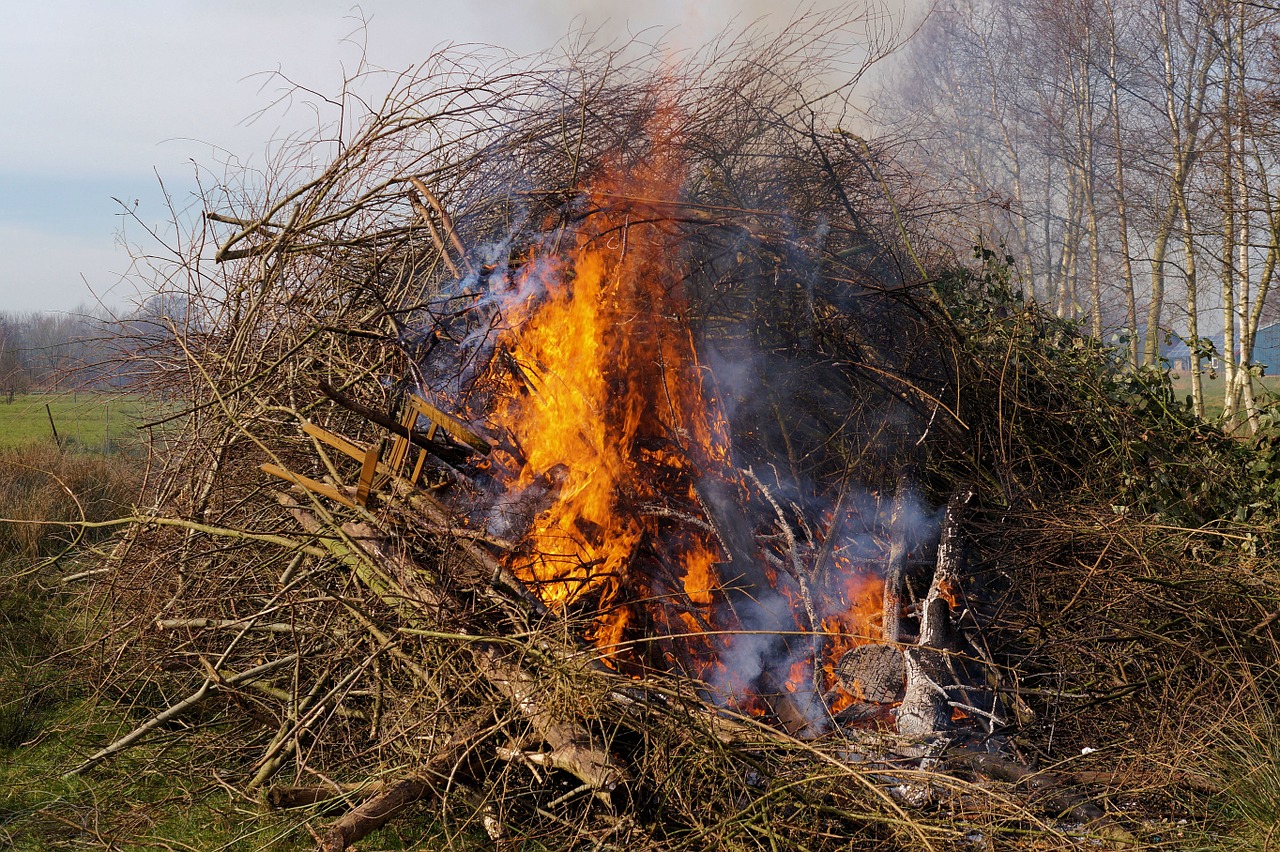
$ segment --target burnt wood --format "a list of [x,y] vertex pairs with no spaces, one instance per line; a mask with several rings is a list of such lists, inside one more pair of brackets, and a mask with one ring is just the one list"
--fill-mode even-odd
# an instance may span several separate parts
[[845,690],[855,697],[872,704],[890,704],[901,700],[905,689],[905,667],[901,650],[889,644],[874,643],[860,646],[849,651],[842,656],[836,666],[836,674]]
[[394,419],[353,399],[324,381],[320,381],[317,386],[323,394],[337,404],[396,435],[404,438],[420,448],[451,464],[458,464],[466,460],[474,448],[451,444],[446,444],[430,439],[426,433],[407,428]]

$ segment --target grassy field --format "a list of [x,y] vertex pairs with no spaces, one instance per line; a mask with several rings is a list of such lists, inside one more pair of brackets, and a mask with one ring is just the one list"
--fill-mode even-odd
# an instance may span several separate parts
[[[149,409],[143,399],[97,394],[19,397],[10,405],[0,396],[0,440],[21,446],[0,446],[0,850],[27,852],[98,849],[219,850],[242,852],[315,849],[309,826],[322,830],[333,818],[317,809],[274,812],[230,793],[218,780],[192,767],[208,767],[215,752],[225,772],[237,780],[251,776],[253,767],[226,755],[218,702],[195,720],[202,732],[179,743],[160,734],[85,774],[67,779],[62,774],[169,704],[173,697],[131,681],[128,696],[104,685],[103,671],[121,664],[121,657],[100,658],[96,649],[111,581],[99,588],[91,575],[66,584],[62,580],[102,566],[99,560],[117,527],[93,529],[78,537],[74,528],[25,521],[104,521],[130,515],[138,491],[140,467],[127,452],[102,453],[109,412],[112,447],[133,441],[133,419]],[[450,840],[429,820],[401,820],[368,838],[369,847],[390,850],[439,848]],[[84,451],[66,451],[51,440],[46,402],[62,437],[84,441]]]
[[[267,813],[251,803],[231,799],[215,780],[189,770],[200,745],[145,744],[83,776],[64,780],[63,773],[165,704],[165,695],[141,694],[119,703],[103,688],[92,643],[102,599],[90,577],[67,586],[61,579],[98,566],[95,548],[108,541],[112,528],[91,530],[77,540],[71,528],[21,523],[25,521],[101,521],[129,514],[138,484],[138,467],[128,455],[62,451],[50,440],[43,397],[25,397],[7,406],[0,397],[0,432],[6,440],[27,440],[21,448],[0,447],[0,520],[0,545],[0,849],[30,852],[70,849],[149,849],[299,850],[315,848],[303,824],[314,812]],[[101,442],[105,436],[106,405],[110,402],[112,439],[130,430],[124,413],[141,411],[139,400],[83,396],[48,401],[60,428]],[[405,848],[418,842],[384,831],[377,842],[384,848]],[[44,417],[44,431],[31,411]]]
[[[1207,370],[1202,376],[1202,384],[1205,401],[1206,417],[1210,420],[1217,418],[1222,410],[1222,400],[1225,383],[1220,373],[1211,376]],[[1269,375],[1260,379],[1255,379],[1255,391],[1261,402],[1271,398],[1280,398],[1280,376]],[[1191,394],[1191,382],[1189,374],[1174,375],[1172,382],[1173,389],[1179,400]]]
[[138,436],[136,428],[155,408],[143,396],[115,393],[91,392],[19,394],[10,403],[0,395],[0,448],[17,447],[39,442],[53,442],[54,427],[62,443],[91,451],[110,452],[135,442]]

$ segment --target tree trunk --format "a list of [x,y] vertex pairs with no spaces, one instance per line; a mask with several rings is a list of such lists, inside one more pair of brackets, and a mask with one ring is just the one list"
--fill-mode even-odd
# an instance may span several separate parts
[[1128,337],[1129,364],[1135,368],[1139,365],[1140,351],[1137,322],[1137,298],[1129,239],[1129,228],[1124,167],[1126,150],[1123,143],[1120,110],[1115,11],[1110,0],[1106,1],[1108,20],[1108,65],[1109,75],[1115,181],[1114,192],[1118,236],[1121,250],[1121,269],[1126,302],[1126,329]]
[[1197,416],[1203,418],[1205,413],[1204,400],[1200,366],[1198,314],[1198,289],[1195,238],[1191,214],[1184,191],[1179,187],[1177,198],[1181,213],[1183,237],[1187,320],[1187,338],[1190,344],[1191,390],[1193,409]]
[[1145,331],[1146,337],[1142,362],[1142,366],[1153,368],[1159,364],[1159,342],[1165,286],[1165,263],[1173,220],[1176,210],[1174,203],[1171,200],[1156,233],[1151,262],[1151,294]]

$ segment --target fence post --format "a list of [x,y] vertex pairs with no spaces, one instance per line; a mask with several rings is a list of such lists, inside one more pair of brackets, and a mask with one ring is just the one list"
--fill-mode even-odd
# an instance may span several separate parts
[[55,443],[57,446],[61,447],[62,443],[59,437],[49,403],[46,403],[45,407],[48,418]]

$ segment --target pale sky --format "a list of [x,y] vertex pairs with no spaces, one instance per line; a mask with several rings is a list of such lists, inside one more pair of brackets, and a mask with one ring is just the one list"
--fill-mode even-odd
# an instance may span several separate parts
[[135,210],[142,223],[163,229],[169,218],[159,180],[179,208],[191,207],[197,163],[219,175],[228,159],[260,164],[271,140],[315,127],[315,114],[301,102],[266,110],[286,88],[268,72],[278,71],[316,92],[333,93],[358,61],[363,42],[371,65],[399,71],[419,62],[444,43],[485,43],[525,54],[553,47],[576,24],[613,36],[644,31],[678,48],[697,46],[726,28],[764,19],[766,25],[785,23],[798,9],[835,4],[750,0],[367,0],[356,6],[349,0],[0,0],[0,109],[8,128],[0,137],[0,312],[65,311],[100,301],[118,310],[135,299],[135,285],[121,280],[131,261],[121,239],[136,244],[146,239],[141,225],[126,218],[113,196]]

